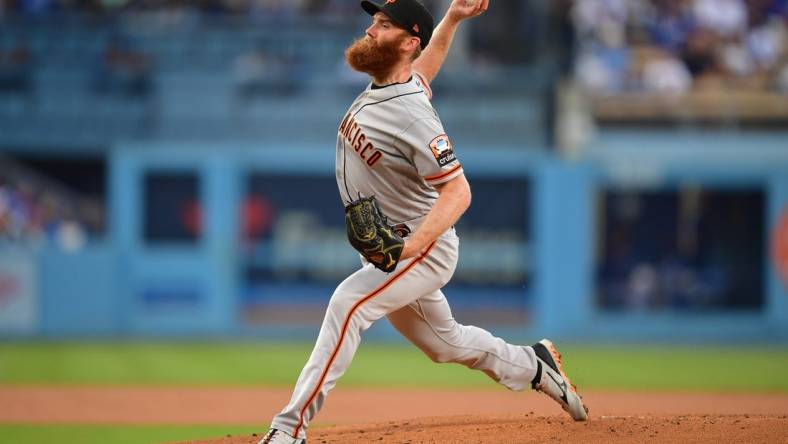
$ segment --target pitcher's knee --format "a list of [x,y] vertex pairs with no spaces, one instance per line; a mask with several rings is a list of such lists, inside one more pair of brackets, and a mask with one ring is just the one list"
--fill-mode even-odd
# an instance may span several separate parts
[[356,302],[352,296],[346,293],[337,293],[335,292],[330,299],[327,308],[327,313],[335,315],[341,317],[347,313]]
[[452,347],[450,348],[443,348],[439,350],[434,350],[424,351],[427,355],[433,362],[438,363],[449,363],[456,362],[461,358],[461,354],[459,349]]

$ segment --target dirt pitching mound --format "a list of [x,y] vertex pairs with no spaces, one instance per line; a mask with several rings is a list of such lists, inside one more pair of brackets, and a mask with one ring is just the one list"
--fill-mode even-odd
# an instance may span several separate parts
[[[430,418],[407,421],[394,421],[356,426],[325,427],[311,430],[308,439],[309,444],[345,444],[362,443],[401,444],[431,444],[460,443],[486,444],[559,442],[572,443],[644,443],[788,443],[788,416],[715,415],[655,416],[611,416],[593,417],[586,423],[577,423],[565,418],[528,414],[519,416],[491,417],[465,416]],[[192,444],[256,444],[262,436],[244,436],[192,442]]]
[[[519,393],[502,390],[447,390],[344,388],[334,392],[309,433],[309,444],[396,443],[400,444],[443,443],[534,443],[538,442],[629,443],[773,443],[788,444],[788,393],[698,393],[630,391],[582,391],[592,417],[588,423],[574,423],[549,397],[533,393]],[[260,424],[259,436],[233,437],[198,442],[214,444],[257,443],[268,422],[290,398],[291,390],[286,388],[220,387],[94,387],[0,386],[0,423],[141,425],[158,424]]]

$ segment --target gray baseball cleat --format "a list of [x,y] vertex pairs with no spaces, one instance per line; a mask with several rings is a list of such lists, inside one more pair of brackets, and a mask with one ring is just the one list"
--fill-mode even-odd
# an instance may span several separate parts
[[561,405],[563,409],[569,413],[575,421],[586,421],[588,417],[588,409],[583,403],[582,398],[577,392],[576,388],[571,382],[562,367],[561,356],[552,342],[546,338],[533,345],[537,360],[538,366],[536,375],[532,382],[532,388],[546,394]]
[[306,444],[306,439],[298,439],[293,437],[285,432],[277,429],[271,428],[267,434],[262,439],[258,444]]

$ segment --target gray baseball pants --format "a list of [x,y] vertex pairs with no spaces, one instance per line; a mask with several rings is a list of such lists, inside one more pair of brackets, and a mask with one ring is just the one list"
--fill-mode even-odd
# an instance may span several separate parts
[[461,325],[454,320],[448,302],[440,289],[449,281],[456,267],[459,242],[454,229],[450,229],[423,253],[416,257],[402,261],[394,272],[387,274],[367,264],[344,280],[337,288],[331,298],[314,348],[298,379],[290,402],[272,421],[271,427],[290,433],[294,437],[304,439],[306,428],[321,408],[328,393],[348,368],[361,341],[361,333],[385,315],[394,327],[435,362],[455,362],[483,372],[509,389],[518,391],[528,387],[536,372],[537,366],[533,348],[509,344],[478,327]]

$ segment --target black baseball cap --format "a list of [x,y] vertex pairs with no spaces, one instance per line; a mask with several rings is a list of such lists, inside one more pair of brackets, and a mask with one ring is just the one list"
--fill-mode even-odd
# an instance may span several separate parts
[[412,35],[420,38],[422,49],[426,48],[431,38],[434,28],[434,20],[431,14],[422,3],[417,0],[387,0],[381,4],[377,4],[367,0],[361,1],[361,6],[366,12],[372,16],[379,12],[383,13],[395,23],[404,29]]

